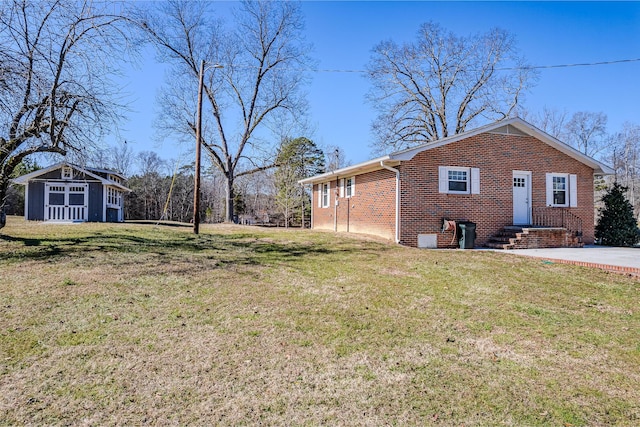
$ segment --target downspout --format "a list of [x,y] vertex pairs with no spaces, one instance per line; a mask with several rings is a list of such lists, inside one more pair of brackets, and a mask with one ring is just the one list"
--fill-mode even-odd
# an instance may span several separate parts
[[397,169],[391,167],[384,164],[384,160],[381,160],[379,165],[383,168],[395,173],[396,179],[396,199],[395,222],[395,242],[400,244],[400,218],[399,214],[400,208],[400,171]]
[[346,229],[347,233],[350,232],[350,203],[346,203],[347,212],[347,216]]
[[338,199],[339,191],[339,178],[336,178],[336,185],[334,203],[334,232],[337,232],[338,224],[337,213],[338,215],[338,207],[339,197]]

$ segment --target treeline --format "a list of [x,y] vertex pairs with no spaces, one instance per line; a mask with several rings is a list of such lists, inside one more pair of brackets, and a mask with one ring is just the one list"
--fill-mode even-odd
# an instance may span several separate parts
[[624,188],[626,196],[633,207],[636,220],[640,217],[640,125],[636,123],[626,122],[617,130],[610,130],[608,126],[608,116],[603,112],[596,112],[582,111],[571,114],[555,109],[546,108],[537,114],[523,113],[525,119],[561,141],[570,145],[580,152],[596,159],[613,168],[615,172],[614,176],[604,177],[595,181],[596,203],[599,204],[606,188],[610,188],[615,182]]
[[[298,184],[298,180],[329,170],[333,170],[346,165],[344,153],[338,146],[327,147],[326,153],[307,137],[285,138],[279,145],[272,167],[262,171],[241,175],[234,181],[233,222],[245,224],[260,224],[282,226],[310,226],[310,191]],[[129,220],[160,220],[189,222],[193,219],[194,163],[171,168],[169,162],[162,159],[154,152],[145,151],[133,156],[129,148],[122,145],[110,151],[100,152],[92,159],[93,163],[100,163],[105,167],[127,172],[135,164],[139,172],[130,176],[126,184],[132,191],[125,196],[125,218]],[[202,171],[200,203],[200,218],[203,223],[216,223],[226,221],[226,180],[222,172],[213,166]]]
[[[191,222],[193,217],[194,181],[193,165],[182,168],[173,175],[156,171],[133,175],[126,183],[132,192],[125,195],[125,219],[130,220],[160,220],[184,222]],[[236,194],[234,198],[234,205],[236,214],[235,222],[254,223],[278,224],[278,219],[282,220],[275,207],[275,189],[272,173],[257,173],[246,179],[239,179],[236,185]],[[219,174],[206,172],[201,180],[200,216],[202,223],[216,223],[223,222],[225,217],[224,181]]]

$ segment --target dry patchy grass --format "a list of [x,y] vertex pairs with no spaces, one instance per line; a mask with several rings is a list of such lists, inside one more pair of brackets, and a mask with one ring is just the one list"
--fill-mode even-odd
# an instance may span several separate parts
[[0,239],[0,424],[163,425],[207,424],[228,425],[406,425],[637,425],[640,421],[640,286],[637,280],[592,269],[553,264],[491,252],[414,250],[370,239],[306,231],[288,231],[230,226],[203,226],[200,237],[190,234],[190,227],[131,224],[44,225],[11,218]]

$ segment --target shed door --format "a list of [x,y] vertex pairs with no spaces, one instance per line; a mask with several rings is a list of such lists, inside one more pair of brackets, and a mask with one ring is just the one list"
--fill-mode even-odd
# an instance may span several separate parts
[[530,212],[531,212],[530,206],[531,192],[530,190],[531,172],[524,172],[514,171],[512,184],[513,190],[513,225],[529,225],[531,222]]
[[88,184],[76,183],[45,183],[45,200],[44,219],[54,221],[88,221]]

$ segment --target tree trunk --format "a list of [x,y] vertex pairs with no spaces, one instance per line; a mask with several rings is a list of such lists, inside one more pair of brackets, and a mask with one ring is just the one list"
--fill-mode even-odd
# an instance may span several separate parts
[[233,172],[225,172],[226,184],[226,213],[225,222],[230,223],[234,223],[234,187],[233,189],[234,183],[234,176]]
[[289,204],[287,203],[285,210],[284,222],[285,228],[288,228],[289,226]]
[[304,191],[301,200],[301,229],[304,229],[305,227],[305,212],[304,197],[305,199]]
[[4,209],[9,183],[8,179],[2,179],[0,182],[0,229],[4,227],[6,223],[6,215]]

